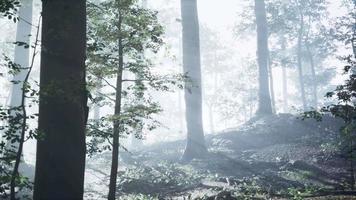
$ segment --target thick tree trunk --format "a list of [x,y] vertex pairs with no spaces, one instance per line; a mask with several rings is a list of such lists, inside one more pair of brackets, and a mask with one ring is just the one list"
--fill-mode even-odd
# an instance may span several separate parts
[[299,81],[300,86],[301,98],[304,112],[305,111],[307,110],[307,106],[305,94],[304,77],[303,73],[302,58],[302,48],[303,44],[302,43],[303,39],[304,25],[304,19],[303,15],[301,15],[299,32],[298,33],[298,37],[297,56],[297,62]]
[[42,40],[40,90],[39,119],[39,132],[44,137],[38,140],[37,145],[36,167],[34,189],[34,200],[42,200],[46,199],[51,200],[79,200],[83,198],[85,159],[86,154],[85,147],[85,127],[88,113],[85,75],[86,37],[86,0],[63,0],[59,1],[55,0],[45,0],[42,6]]
[[201,76],[200,46],[198,13],[197,12],[197,0],[181,0],[181,10],[183,30],[183,66],[184,72],[188,74],[193,83],[193,87],[187,88],[185,92],[186,113],[187,129],[187,145],[182,159],[188,161],[195,158],[203,157],[207,151],[205,144],[204,134],[202,120],[202,99]]
[[[29,68],[29,58],[30,48],[25,48],[24,45],[15,45],[15,51],[14,62],[20,66],[20,71],[14,75],[12,79],[13,83],[11,87],[10,104],[9,106],[16,109],[17,107],[21,106],[22,96],[22,89],[24,80],[28,72]],[[21,0],[21,6],[19,10],[19,15],[20,19],[17,25],[16,42],[26,43],[24,44],[30,45],[30,41],[32,25],[32,20],[33,4],[32,0]],[[17,151],[18,146],[18,142],[8,144],[8,149],[11,151]],[[16,116],[16,111],[12,110],[11,112],[11,116],[14,117]],[[17,135],[21,134],[19,128]]]
[[[115,200],[116,198],[117,176],[118,172],[119,152],[120,142],[119,144],[120,128],[120,122],[121,106],[122,90],[123,68],[123,47],[121,35],[118,40],[119,44],[119,63],[117,73],[116,90],[115,109],[114,114],[116,117],[116,119],[113,125],[113,137],[112,156],[112,160],[110,178],[108,200]],[[119,10],[118,23],[118,32],[121,33],[122,20],[122,16]]]
[[258,109],[256,114],[260,115],[271,114],[273,113],[272,110],[271,100],[269,86],[268,63],[269,50],[268,49],[268,27],[267,23],[266,14],[265,4],[264,0],[255,0],[255,10],[257,29],[257,52],[259,71],[259,102]]

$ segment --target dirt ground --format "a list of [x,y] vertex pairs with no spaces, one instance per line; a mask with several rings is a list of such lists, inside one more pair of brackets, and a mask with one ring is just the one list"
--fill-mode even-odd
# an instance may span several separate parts
[[[312,119],[303,120],[292,115],[282,114],[280,115],[263,117],[252,119],[247,123],[233,130],[227,130],[221,133],[207,136],[206,142],[210,152],[205,159],[195,160],[189,163],[183,163],[179,160],[184,148],[184,141],[177,141],[146,147],[141,152],[121,153],[121,167],[118,190],[118,195],[125,199],[242,199],[356,199],[349,190],[349,163],[335,147],[338,141],[340,122],[326,116],[322,122],[317,122]],[[90,180],[87,184],[87,199],[98,199],[105,196],[105,190],[103,186],[108,177],[109,155],[102,155],[89,161],[87,173]],[[316,197],[319,194],[323,196]]]

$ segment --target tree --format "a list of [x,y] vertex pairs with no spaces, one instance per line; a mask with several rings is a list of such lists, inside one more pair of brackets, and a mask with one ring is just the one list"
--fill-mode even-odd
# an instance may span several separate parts
[[[149,10],[139,5],[137,0],[114,0],[102,2],[97,4],[91,3],[89,7],[89,21],[88,70],[90,74],[89,79],[100,79],[102,84],[99,86],[112,91],[108,93],[101,92],[101,103],[109,105],[114,105],[115,109],[112,115],[104,116],[94,122],[89,124],[89,129],[88,133],[89,139],[88,146],[89,154],[97,153],[107,150],[112,151],[112,159],[108,199],[116,199],[117,178],[119,163],[120,149],[127,150],[120,139],[131,136],[141,140],[144,136],[144,131],[149,131],[155,129],[158,125],[157,121],[152,118],[152,115],[161,111],[160,107],[156,102],[152,101],[150,96],[147,91],[152,89],[162,91],[169,91],[171,85],[177,85],[182,88],[180,82],[184,81],[181,75],[157,75],[152,72],[154,66],[149,57],[143,56],[145,52],[152,55],[157,54],[163,44],[163,28],[158,22],[157,13]],[[104,11],[107,15],[101,15]]]
[[356,86],[356,78],[355,74],[356,68],[356,33],[355,20],[356,18],[354,10],[356,7],[356,1],[345,1],[349,8],[353,7],[346,16],[341,17],[336,20],[335,28],[339,30],[334,31],[334,39],[344,44],[351,53],[341,59],[347,63],[343,68],[343,71],[347,78],[343,84],[339,85],[332,91],[327,93],[325,97],[332,99],[332,103],[317,110],[306,112],[303,115],[308,118],[314,118],[321,121],[323,115],[328,114],[343,121],[343,124],[340,129],[340,138],[336,142],[340,152],[346,158],[349,163],[349,187],[353,192],[355,189],[355,180],[354,167],[356,152],[356,137],[355,133],[356,129]]
[[[20,20],[18,22],[17,27],[16,38],[15,55],[14,62],[20,67],[18,72],[13,75],[10,102],[10,107],[17,107],[21,105],[23,85],[22,84],[28,72],[30,64],[30,60],[29,56],[30,52],[30,41],[32,26],[32,10],[33,8],[32,4],[32,0],[23,0],[21,6],[19,10],[19,16]],[[15,115],[14,111],[11,115]],[[15,145],[14,148],[17,149]],[[16,145],[16,144],[11,144]]]
[[[270,59],[271,68],[278,65],[282,68],[283,74],[282,78],[284,110],[287,110],[288,103],[289,99],[287,94],[288,85],[290,82],[287,78],[287,69],[297,69],[298,76],[297,83],[300,89],[298,100],[301,99],[301,104],[303,108],[307,109],[309,105],[315,106],[317,103],[318,96],[322,94],[325,88],[320,87],[330,81],[332,70],[325,70],[325,65],[321,65],[336,48],[329,36],[325,19],[327,19],[327,4],[325,0],[319,1],[295,0],[265,0],[266,7],[268,28]],[[251,32],[256,22],[252,20],[252,13],[249,5],[243,10],[241,22],[237,28],[238,34]],[[273,92],[271,86],[271,97],[273,102]],[[309,47],[311,54],[308,51],[307,45]],[[277,105],[276,110],[279,110]]]
[[[123,88],[122,84],[124,63],[123,62],[123,42],[122,27],[122,23],[124,15],[122,7],[123,7],[120,0],[116,0],[115,3],[118,9],[117,12],[117,16],[118,20],[117,24],[118,34],[118,67],[116,77],[116,86],[115,105],[114,116],[120,116],[121,112],[121,108],[122,88]],[[115,119],[113,127],[113,142],[112,159],[109,188],[108,200],[116,200],[116,187],[118,169],[119,149],[120,121]]]
[[264,0],[255,0],[255,10],[257,29],[257,44],[258,48],[257,52],[259,71],[259,104],[257,114],[273,114],[272,109],[271,98],[269,89],[268,62],[269,58],[268,41],[268,26],[267,22],[265,4]]
[[188,161],[195,158],[203,157],[207,152],[204,136],[202,117],[202,100],[201,77],[200,49],[199,26],[197,7],[197,0],[181,0],[181,9],[183,32],[183,67],[184,73],[187,73],[191,80],[192,86],[185,90],[186,117],[187,125],[187,144],[182,159]]
[[86,0],[80,0],[76,1],[66,0],[59,1],[49,0],[45,0],[42,6],[42,18],[43,16],[41,63],[39,116],[39,133],[43,136],[37,142],[36,167],[34,189],[34,200],[51,199],[83,199],[84,174],[86,149],[85,148],[85,128],[88,115],[85,67],[86,31]]

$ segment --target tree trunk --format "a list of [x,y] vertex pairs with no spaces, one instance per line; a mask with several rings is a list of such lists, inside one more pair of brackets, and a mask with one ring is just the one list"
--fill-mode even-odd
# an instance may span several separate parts
[[119,37],[118,41],[119,49],[119,63],[117,73],[116,91],[115,108],[114,115],[116,116],[116,120],[114,121],[113,128],[113,138],[112,159],[109,189],[108,200],[115,200],[116,198],[116,187],[118,170],[119,154],[119,149],[120,145],[119,141],[120,131],[120,122],[121,106],[122,90],[123,68],[123,46],[122,41],[123,41],[120,34],[121,32],[122,20],[122,16],[120,11],[117,12],[119,12],[118,17],[118,29]]
[[[11,87],[10,104],[10,108],[15,108],[21,106],[22,96],[22,89],[24,80],[28,72],[29,64],[29,58],[30,48],[25,48],[24,45],[15,45],[15,51],[14,62],[20,66],[19,72],[14,75],[12,79],[13,83]],[[30,41],[32,25],[32,20],[33,4],[32,0],[21,0],[21,6],[19,10],[19,17],[20,19],[17,24],[16,41],[17,42],[25,43],[26,45],[30,45]],[[18,146],[18,142],[8,144],[8,148],[11,152],[13,150],[17,151]],[[16,111],[12,110],[10,114],[11,114],[12,118],[16,116]],[[19,129],[17,135],[21,135],[20,131]]]
[[184,112],[182,104],[183,104],[182,101],[182,93],[180,89],[178,92],[178,111],[179,129],[179,133],[182,133],[182,135],[185,131],[184,121],[183,116]]
[[269,53],[268,46],[268,27],[267,23],[266,14],[265,4],[264,0],[255,0],[255,10],[257,29],[257,52],[259,71],[259,102],[258,109],[256,114],[260,115],[271,114],[273,113],[272,110],[271,100],[269,86],[268,63],[268,57]]
[[274,80],[273,76],[272,63],[270,55],[268,57],[268,65],[269,77],[269,81],[270,93],[271,99],[272,113],[274,113],[275,115],[276,111],[275,95],[274,88]]
[[184,73],[188,73],[188,75],[192,81],[193,87],[186,88],[185,95],[186,110],[187,132],[187,144],[182,159],[187,161],[204,156],[207,152],[205,144],[204,134],[202,120],[202,99],[201,76],[200,46],[198,13],[197,12],[197,0],[181,0],[181,10],[183,30],[183,67]]
[[72,200],[78,200],[83,199],[85,160],[86,153],[85,136],[85,130],[88,114],[86,84],[85,76],[86,38],[86,0],[63,0],[59,1],[53,0],[45,0],[42,5],[42,41],[40,87],[39,120],[39,133],[43,135],[43,138],[39,139],[37,144],[36,167],[34,189],[34,200],[44,200],[42,199],[61,200],[65,199]]
[[302,56],[302,44],[304,28],[304,19],[303,15],[301,15],[299,32],[298,33],[298,37],[297,56],[297,63],[299,80],[301,96],[302,100],[303,110],[305,111],[307,110],[307,106],[305,94],[304,79],[303,75]]
[[[283,102],[283,107],[284,113],[287,113],[288,111],[288,93],[287,70],[286,62],[284,60],[285,58],[281,58],[284,59],[281,61],[282,73],[282,84]],[[282,51],[285,52],[286,50],[286,43],[285,38],[286,37],[282,36]]]
[[316,77],[315,64],[314,60],[313,55],[310,49],[309,44],[306,44],[306,47],[308,55],[310,65],[311,69],[312,80],[313,82],[312,87],[313,105],[313,106],[316,110],[318,106],[317,87],[317,82]]

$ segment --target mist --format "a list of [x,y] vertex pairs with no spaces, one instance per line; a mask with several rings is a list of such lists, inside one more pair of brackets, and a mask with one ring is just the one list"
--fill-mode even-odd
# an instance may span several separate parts
[[0,171],[0,199],[68,200],[87,199],[136,199],[141,200],[178,199],[356,199],[354,168],[356,140],[355,134],[356,6],[355,0],[239,0],[79,0],[75,1],[0,0]]

